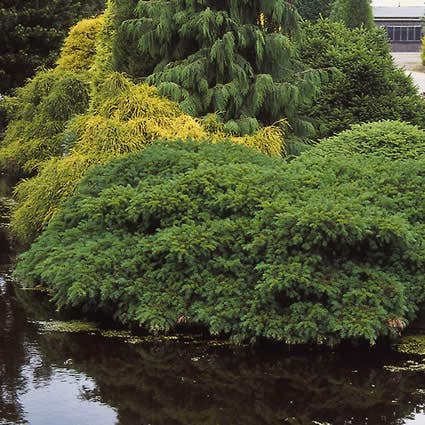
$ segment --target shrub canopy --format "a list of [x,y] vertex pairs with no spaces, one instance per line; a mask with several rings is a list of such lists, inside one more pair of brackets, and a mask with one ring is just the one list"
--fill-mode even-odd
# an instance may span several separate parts
[[3,113],[8,122],[3,140],[0,143],[0,172],[21,175],[33,174],[43,161],[52,157],[60,156],[65,153],[68,135],[63,134],[68,122],[77,115],[85,112],[89,105],[92,78],[88,72],[93,68],[97,48],[96,39],[104,23],[103,17],[85,19],[72,28],[65,42],[56,68],[51,70],[41,70],[23,87],[18,89],[13,97],[6,97],[0,104],[0,114]]
[[388,160],[409,159],[425,159],[425,131],[417,127],[404,122],[394,121],[381,121],[383,122],[370,123],[355,125],[350,129],[324,140],[312,151],[312,155],[319,155],[325,157],[343,155],[348,157],[357,154],[378,156]]
[[71,70],[76,71],[89,70],[93,65],[94,57],[96,53],[96,47],[97,37],[102,28],[104,21],[103,16],[95,18],[81,20],[70,30],[69,34],[65,40],[62,48],[60,56],[57,62],[58,69],[63,70]]
[[15,97],[5,99],[5,105],[9,121],[5,133],[4,138],[0,143],[0,171],[20,176],[33,174],[43,161],[51,157],[60,156],[64,151],[64,139],[63,134],[67,122],[76,115],[85,112],[89,104],[90,87],[87,75],[70,71],[57,72],[53,71],[41,71],[22,88],[18,89]]
[[[158,95],[156,88],[144,84],[134,85],[120,73],[113,73],[105,77],[92,98],[89,111],[68,123],[66,131],[57,136],[64,156],[53,158],[39,166],[39,175],[19,183],[15,191],[17,205],[12,220],[12,229],[19,240],[25,244],[30,243],[50,220],[63,202],[71,193],[89,167],[93,165],[107,162],[113,158],[130,152],[139,151],[161,138],[191,138],[200,140],[209,138],[213,141],[221,140],[226,137],[219,127],[215,126],[215,121],[211,120],[203,125],[193,118],[183,113],[177,104]],[[261,128],[255,135],[239,137],[231,136],[230,140],[274,156],[280,156],[284,151],[284,134],[282,129],[277,127]],[[47,149],[40,149],[36,157],[50,153]],[[17,147],[26,150],[26,146],[18,142]],[[26,155],[35,155],[29,149]],[[23,156],[28,162],[32,163],[31,159]],[[29,138],[30,144],[34,143],[33,139]]]
[[395,335],[414,317],[424,300],[424,272],[425,160],[383,161],[381,157],[360,155],[325,157],[303,154],[289,165],[239,146],[227,143],[163,142],[90,171],[80,185],[35,244],[19,261],[17,275],[24,283],[34,285],[41,282],[51,290],[58,307],[75,306],[110,314],[123,323],[136,323],[154,332],[166,332],[183,323],[203,325],[213,334],[225,334],[237,341],[262,337],[294,343],[337,343],[345,339],[365,339],[372,343],[381,335]]

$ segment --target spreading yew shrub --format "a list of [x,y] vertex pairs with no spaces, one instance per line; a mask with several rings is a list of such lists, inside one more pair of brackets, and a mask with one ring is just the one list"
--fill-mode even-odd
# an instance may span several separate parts
[[157,142],[142,153],[131,154],[89,171],[74,195],[64,205],[32,248],[20,258],[16,275],[27,285],[42,284],[49,288],[58,307],[74,306],[109,314],[122,323],[139,325],[153,332],[167,332],[184,323],[203,326],[213,334],[229,335],[234,341],[255,340],[261,337],[293,343],[334,344],[347,339],[374,342],[381,336],[395,335],[415,317],[424,300],[424,272],[425,164],[423,159],[390,160],[379,156],[354,154],[323,157],[305,153],[290,164],[230,143],[173,142]]

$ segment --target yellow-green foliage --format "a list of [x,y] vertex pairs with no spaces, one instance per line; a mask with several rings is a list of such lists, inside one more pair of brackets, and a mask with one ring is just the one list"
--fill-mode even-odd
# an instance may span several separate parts
[[113,21],[114,17],[113,12],[114,12],[112,0],[108,0],[106,9],[103,15],[103,22],[96,39],[96,53],[94,59],[94,69],[97,74],[101,74],[112,71],[112,52],[114,40],[116,36],[116,32]]
[[24,244],[29,244],[41,231],[44,225],[48,223],[55,213],[62,200],[67,198],[74,191],[75,185],[82,177],[87,169],[93,161],[93,159],[80,154],[74,153],[73,155],[62,158],[54,158],[46,162],[39,175],[33,178],[22,180],[16,188],[14,193],[18,206],[14,212],[12,222],[12,230],[17,239]]
[[[84,173],[91,165],[104,163],[117,156],[142,149],[159,139],[191,139],[218,141],[226,137],[218,130],[214,133],[210,132],[195,119],[182,113],[177,104],[158,95],[155,88],[145,85],[134,85],[120,73],[111,73],[97,89],[89,112],[71,121],[68,127],[69,132],[76,134],[75,143],[71,148],[68,156],[51,160],[42,167],[38,176],[20,183],[15,190],[18,203],[12,222],[12,227],[22,242],[29,243],[50,220],[59,206],[72,192]],[[239,137],[229,137],[233,142],[246,145],[272,155],[278,155],[282,152],[283,132],[280,127],[268,127],[251,136]]]
[[105,19],[101,16],[96,18],[82,20],[72,28],[64,44],[57,66],[54,70],[42,70],[22,88],[18,90],[15,96],[7,99],[6,106],[10,123],[6,130],[4,139],[0,145],[0,171],[5,171],[16,174],[32,174],[42,162],[52,157],[60,156],[64,153],[63,146],[64,131],[69,120],[76,115],[83,113],[87,110],[89,104],[91,76],[88,71],[93,67],[101,31],[105,25]]
[[98,34],[102,28],[104,21],[103,15],[98,17],[90,19],[85,19],[79,22],[71,29],[69,34],[64,43],[59,60],[57,61],[58,69],[63,70],[72,70],[74,71],[89,70],[93,65],[96,52],[96,40]]
[[77,73],[70,71],[51,71],[41,71],[22,88],[18,90],[15,97],[6,100],[10,122],[6,130],[4,138],[0,145],[0,170],[15,174],[26,174],[34,172],[40,163],[48,158],[61,155],[63,134],[67,123],[74,115],[82,113],[87,109],[89,102],[89,83],[86,75],[82,73]]

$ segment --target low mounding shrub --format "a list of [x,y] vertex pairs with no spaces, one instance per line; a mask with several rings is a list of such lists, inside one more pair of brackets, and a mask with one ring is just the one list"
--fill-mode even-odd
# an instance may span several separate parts
[[131,154],[89,171],[74,194],[65,204],[30,250],[21,256],[15,275],[24,283],[30,285],[41,283],[49,288],[58,307],[77,306],[88,310],[107,312],[120,322],[138,324],[153,332],[167,332],[184,323],[204,326],[213,334],[227,334],[235,341],[252,340],[262,337],[294,343],[334,344],[346,339],[365,339],[373,343],[379,336],[396,334],[413,319],[424,300],[424,278],[425,160],[383,161],[381,157],[360,155],[323,157],[306,154],[289,164],[231,143],[163,142],[152,145],[141,153]]
[[354,154],[361,154],[378,156],[393,160],[404,159],[425,159],[425,131],[417,127],[404,122],[394,121],[384,121],[378,122],[355,125],[349,130],[347,130],[337,135],[324,140],[312,151],[312,155],[320,155],[326,157],[340,155],[350,156]]
[[[93,96],[89,112],[79,116],[69,123],[66,132],[62,135],[61,144],[66,156],[53,159],[44,163],[39,169],[39,174],[31,179],[22,181],[16,188],[17,207],[12,218],[12,229],[19,240],[24,244],[29,244],[50,220],[61,204],[71,193],[89,167],[95,164],[102,164],[117,156],[141,150],[161,138],[174,139],[178,138],[209,139],[216,141],[226,138],[219,128],[214,128],[214,132],[180,110],[177,104],[158,95],[156,88],[142,84],[134,85],[120,73],[112,73],[106,77]],[[228,137],[232,141],[262,151],[270,155],[279,156],[283,152],[284,133],[279,127],[267,127],[250,136]]]
[[405,75],[403,70],[396,67],[393,62],[387,37],[383,30],[377,28],[371,30],[361,29],[350,29],[341,23],[333,23],[327,20],[320,20],[316,23],[304,22],[304,39],[301,54],[304,61],[317,68],[336,67],[340,72],[340,76],[323,85],[321,93],[312,106],[303,113],[316,121],[319,137],[326,137],[344,130],[357,123],[385,120],[402,120],[425,128],[425,101],[419,96],[410,76]]

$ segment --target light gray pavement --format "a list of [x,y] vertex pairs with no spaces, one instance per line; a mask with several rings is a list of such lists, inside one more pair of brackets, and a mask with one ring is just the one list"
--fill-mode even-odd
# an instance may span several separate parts
[[418,87],[420,93],[425,93],[425,67],[423,67],[421,63],[420,52],[393,52],[392,55],[394,59],[395,64],[400,67],[404,68],[406,73],[411,75],[415,83]]

